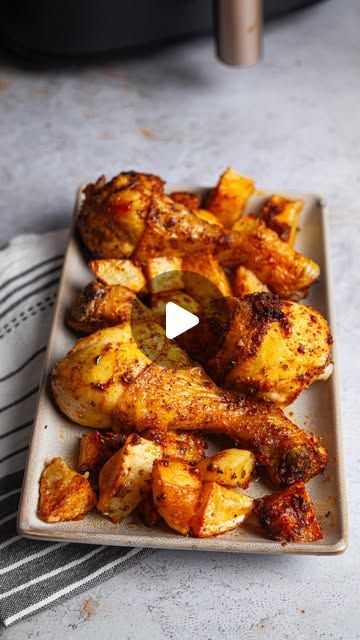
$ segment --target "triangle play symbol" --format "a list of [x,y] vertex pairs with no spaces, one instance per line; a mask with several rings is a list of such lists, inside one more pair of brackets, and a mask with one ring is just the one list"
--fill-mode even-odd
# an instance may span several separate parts
[[169,339],[173,339],[197,325],[199,322],[199,318],[195,315],[176,304],[172,302],[168,302],[166,305],[166,337]]

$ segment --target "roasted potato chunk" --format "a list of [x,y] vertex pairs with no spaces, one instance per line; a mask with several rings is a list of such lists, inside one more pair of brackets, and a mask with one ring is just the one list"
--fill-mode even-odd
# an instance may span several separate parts
[[253,179],[242,176],[231,168],[228,168],[221,176],[215,188],[210,192],[207,203],[207,209],[216,215],[222,224],[226,227],[231,227],[239,217],[244,209],[250,197],[254,193],[255,187]]
[[204,459],[196,465],[201,474],[203,481],[216,482],[221,485],[233,487],[239,487],[246,488],[249,484],[255,465],[255,457],[252,452],[233,448],[221,451],[214,455]]
[[140,300],[136,303],[136,294],[123,286],[117,285],[111,286],[105,285],[97,281],[92,281],[85,287],[81,291],[66,315],[66,324],[76,331],[86,333],[90,333],[109,326],[114,326],[122,323],[130,319],[134,303],[141,305]]
[[79,458],[78,463],[79,470],[83,473],[87,471],[98,471],[112,455],[123,446],[126,437],[122,434],[117,434],[110,432],[93,431],[82,435],[80,442]]
[[298,482],[283,490],[256,500],[254,510],[254,512],[258,517],[265,533],[271,538],[277,540],[291,542],[311,542],[322,539],[323,535],[319,524],[317,520],[315,510],[310,496],[303,482]]
[[201,480],[199,471],[182,461],[166,458],[155,462],[153,470],[152,484],[153,488],[153,497],[156,508],[169,527],[184,535],[188,534],[190,529],[190,525],[198,506],[201,490]]
[[155,506],[152,493],[150,491],[140,503],[138,507],[137,512],[141,520],[146,526],[151,528],[156,526],[161,520],[161,517]]
[[222,224],[216,215],[205,209],[198,209],[194,211],[194,212],[198,218],[199,218],[204,221],[216,226],[222,226]]
[[163,292],[182,289],[184,285],[181,271],[182,267],[182,259],[178,257],[156,257],[147,261],[146,270],[146,274],[151,294],[157,294]]
[[135,434],[129,434],[123,447],[108,460],[101,470],[99,478],[99,486],[100,492],[97,506],[98,510],[105,514],[115,523],[119,523],[136,508],[143,498],[151,490],[151,475],[154,461],[163,455],[161,447]]
[[242,297],[249,294],[261,292],[265,292],[270,293],[268,287],[259,280],[255,274],[244,266],[239,266],[235,271],[233,281],[232,283],[233,293],[236,297]]
[[170,197],[176,202],[181,204],[189,209],[195,210],[200,207],[201,199],[199,195],[189,192],[171,192]]
[[221,534],[238,527],[250,515],[253,505],[253,499],[245,495],[239,493],[234,489],[228,488],[220,485],[215,482],[205,482],[202,488],[200,505],[191,523],[191,531],[194,536],[200,538],[213,536]]
[[[223,296],[231,296],[232,294],[230,284],[227,276],[223,268],[216,258],[210,253],[203,252],[199,253],[195,253],[183,258],[182,263],[182,270],[197,273],[211,281],[219,290]],[[201,291],[199,291],[199,284],[197,281],[195,289],[192,288],[193,283],[191,278],[184,277],[184,287],[190,295],[192,295],[196,300],[201,299]],[[205,291],[205,299],[208,299],[208,295]]]
[[173,459],[180,459],[191,465],[195,465],[205,458],[205,451],[207,447],[207,442],[201,436],[187,432],[175,431],[166,431],[168,432],[153,430],[143,432],[143,437],[149,439],[162,447],[164,456]]
[[291,200],[279,195],[272,195],[265,203],[260,212],[260,218],[264,221],[266,225],[277,233],[281,240],[288,243],[292,247],[294,247],[296,236],[298,219],[304,205],[303,201],[299,200]]
[[45,468],[42,473],[40,481],[40,493],[38,511],[39,517],[46,522],[51,523],[72,520],[77,520],[81,519],[91,510],[95,507],[96,501],[96,495],[87,478],[73,470],[60,458],[54,458]]
[[106,285],[120,285],[127,288],[136,293],[140,291],[145,287],[146,283],[145,277],[140,267],[134,264],[131,260],[125,259],[103,259],[101,260],[93,260],[88,263],[89,268],[99,281]]

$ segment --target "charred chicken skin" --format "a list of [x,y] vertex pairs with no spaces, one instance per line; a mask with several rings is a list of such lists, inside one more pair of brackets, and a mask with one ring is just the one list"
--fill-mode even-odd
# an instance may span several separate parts
[[250,216],[242,216],[230,230],[219,224],[212,224],[192,210],[166,196],[164,192],[163,181],[155,176],[133,172],[121,173],[108,183],[102,177],[94,184],[88,185],[85,190],[85,199],[78,218],[77,226],[84,243],[94,256],[106,258],[126,258],[131,256],[143,264],[152,257],[164,255],[173,256],[183,256],[205,250],[212,253],[226,266],[244,265],[250,269],[274,292],[283,297],[301,298],[307,293],[309,286],[319,277],[319,268],[313,261],[296,252],[262,221]]
[[169,429],[194,430],[226,434],[242,446],[251,449],[256,455],[258,464],[264,467],[273,483],[278,486],[286,486],[300,480],[306,481],[323,470],[327,461],[327,454],[316,435],[303,431],[291,422],[275,404],[221,389],[209,378],[200,366],[195,366],[184,352],[171,341],[166,340],[163,329],[154,323],[143,323],[142,328],[148,343],[154,343],[154,354],[162,344],[161,357],[153,361],[145,356],[135,343],[128,322],[119,327],[104,329],[78,341],[70,352],[55,368],[52,375],[52,390],[59,408],[72,420],[83,425],[99,428],[112,428],[117,432],[142,432],[151,429],[165,431]]

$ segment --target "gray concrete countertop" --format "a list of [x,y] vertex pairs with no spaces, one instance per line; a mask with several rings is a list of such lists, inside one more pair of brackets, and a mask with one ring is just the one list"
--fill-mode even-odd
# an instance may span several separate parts
[[131,168],[159,173],[169,181],[212,183],[228,164],[255,178],[259,186],[320,192],[329,202],[343,390],[343,415],[349,484],[350,548],[344,555],[336,557],[272,557],[170,552],[157,552],[137,566],[80,596],[0,632],[9,640],[73,638],[77,640],[97,638],[199,640],[225,638],[231,640],[303,638],[349,640],[360,638],[360,557],[356,544],[360,531],[359,483],[360,441],[358,433],[360,413],[359,390],[360,364],[355,355],[359,335],[359,266],[360,104],[360,5],[358,0],[330,0],[266,26],[264,63],[242,71],[227,68],[214,61],[211,40],[205,39],[174,45],[136,60],[54,69],[25,68],[4,54],[0,59],[0,200],[1,246],[19,232],[42,231],[69,225],[75,190],[80,182]]

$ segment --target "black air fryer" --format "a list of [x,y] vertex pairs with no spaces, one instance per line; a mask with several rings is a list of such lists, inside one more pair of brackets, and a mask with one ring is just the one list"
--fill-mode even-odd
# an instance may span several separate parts
[[219,56],[224,62],[241,66],[255,62],[261,56],[261,39],[263,18],[268,19],[311,4],[316,0],[213,0],[126,0],[3,0],[1,9],[2,17],[0,25],[1,38],[4,45],[28,57],[68,57],[75,58],[120,52],[181,38],[206,33],[214,29],[217,39],[217,48]]

